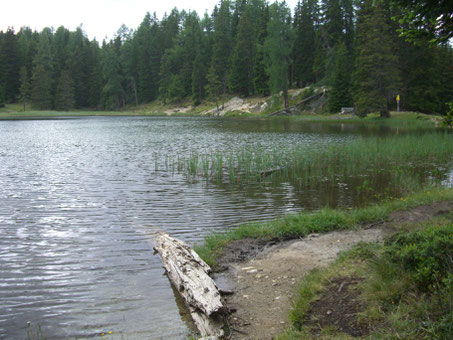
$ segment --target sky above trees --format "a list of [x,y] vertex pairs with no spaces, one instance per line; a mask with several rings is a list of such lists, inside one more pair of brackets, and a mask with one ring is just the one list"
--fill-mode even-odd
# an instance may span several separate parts
[[[81,25],[90,39],[96,38],[100,42],[106,37],[111,39],[122,24],[134,29],[139,25],[147,12],[154,13],[161,19],[165,12],[169,14],[172,8],[176,7],[180,10],[194,10],[202,17],[206,10],[211,13],[218,0],[94,0],[63,1],[59,0],[24,0],[22,1],[7,1],[2,4],[0,12],[0,30],[6,31],[7,27],[13,27],[17,32],[23,25],[40,31],[45,27],[53,27],[57,29],[60,25],[72,30]],[[293,10],[298,0],[286,0],[287,5]]]

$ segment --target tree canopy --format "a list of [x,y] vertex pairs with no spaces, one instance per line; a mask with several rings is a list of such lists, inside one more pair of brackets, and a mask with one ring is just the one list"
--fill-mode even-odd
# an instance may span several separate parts
[[64,27],[46,28],[39,33],[23,26],[17,33],[13,28],[0,32],[0,106],[13,103],[31,104],[34,109],[48,110],[53,109],[64,110],[85,108],[115,110],[160,99],[164,104],[190,100],[197,106],[206,98],[222,104],[227,95],[241,96],[278,94],[282,92],[287,106],[290,87],[325,86],[330,89],[328,111],[337,112],[344,106],[355,106],[362,115],[377,110],[384,116],[396,106],[395,95],[400,94],[402,109],[442,113],[446,112],[446,103],[453,100],[453,53],[449,43],[453,33],[451,2],[446,0],[437,1],[387,0],[301,0],[293,10],[283,2],[270,3],[265,0],[220,0],[210,14],[206,13],[201,17],[196,13],[175,9],[161,18],[151,13],[146,13],[140,25],[134,29],[121,25],[113,39],[100,42],[90,41],[81,26],[72,32]]
[[414,42],[422,38],[428,37],[432,43],[443,43],[447,42],[453,38],[453,2],[449,0],[390,0],[393,7],[399,9],[399,14],[395,17],[399,19],[401,26],[399,29],[403,36]]

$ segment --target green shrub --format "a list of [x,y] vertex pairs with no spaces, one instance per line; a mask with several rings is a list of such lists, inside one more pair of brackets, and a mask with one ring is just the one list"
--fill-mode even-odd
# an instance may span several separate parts
[[443,118],[442,125],[448,127],[452,127],[453,125],[453,103],[449,102],[448,104],[447,102],[448,109],[446,113],[446,116]]
[[401,265],[404,270],[409,271],[418,289],[424,292],[428,292],[451,281],[451,277],[453,270],[453,225],[449,225],[442,227],[432,227],[422,231],[407,233],[400,233],[389,239],[386,244],[388,246],[385,255],[388,259],[397,264]]

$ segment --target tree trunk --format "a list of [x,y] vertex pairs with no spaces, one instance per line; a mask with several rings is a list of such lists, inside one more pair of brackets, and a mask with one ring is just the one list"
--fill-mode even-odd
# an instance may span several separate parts
[[227,85],[227,75],[225,72],[223,79],[223,83],[222,100],[222,110],[224,110],[224,104],[226,91]]
[[383,105],[381,108],[380,113],[380,117],[383,118],[390,118],[390,113],[387,105]]
[[215,336],[219,337],[223,336],[223,329],[224,325],[223,316],[227,311],[227,308],[223,305],[219,291],[215,283],[208,274],[211,273],[211,268],[185,243],[172,237],[162,231],[156,237],[156,243],[155,250],[159,253],[169,278],[173,285],[180,294],[189,310],[194,321],[202,336]]
[[131,80],[131,86],[134,93],[135,101],[137,108],[139,104],[138,105],[138,100],[137,91],[136,82],[134,77],[132,77]]
[[289,107],[288,89],[286,87],[283,91],[284,103],[285,108],[288,109]]

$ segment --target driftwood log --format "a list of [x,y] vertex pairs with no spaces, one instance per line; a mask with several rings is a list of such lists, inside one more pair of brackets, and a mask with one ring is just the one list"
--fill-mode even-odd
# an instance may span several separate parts
[[198,254],[185,243],[172,237],[166,233],[162,232],[155,237],[155,249],[159,254],[162,260],[164,267],[171,282],[182,297],[202,337],[210,336],[221,337],[225,334],[223,330],[224,324],[223,315],[227,312],[227,308],[222,304],[220,293],[213,279],[209,276],[211,269],[198,255]]

